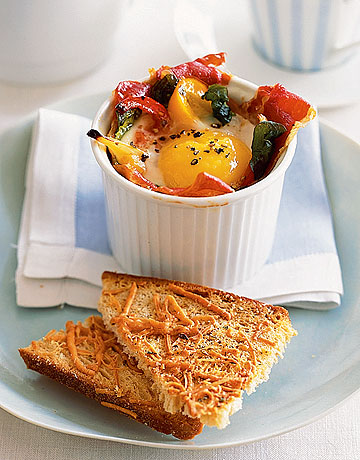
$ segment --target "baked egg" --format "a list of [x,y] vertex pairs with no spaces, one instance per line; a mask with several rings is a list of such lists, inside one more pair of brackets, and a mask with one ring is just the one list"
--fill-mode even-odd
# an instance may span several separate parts
[[135,121],[133,127],[122,137],[122,142],[138,149],[138,155],[145,164],[145,169],[138,168],[145,178],[158,185],[173,188],[180,188],[190,186],[195,180],[199,173],[205,172],[218,178],[235,189],[241,187],[250,171],[249,163],[252,155],[251,147],[254,125],[239,115],[233,114],[231,121],[223,125],[214,117],[211,102],[202,98],[208,89],[206,84],[195,78],[181,78],[177,84],[168,104],[168,111],[171,122],[167,131],[155,132],[151,129],[152,119],[149,114],[144,113]]

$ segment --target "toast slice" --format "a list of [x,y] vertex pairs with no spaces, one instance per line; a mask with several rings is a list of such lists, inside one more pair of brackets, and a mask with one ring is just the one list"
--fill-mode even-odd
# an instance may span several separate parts
[[171,413],[180,413],[198,419],[205,424],[223,429],[229,422],[229,416],[241,407],[242,392],[252,393],[261,382],[267,381],[272,365],[283,355],[287,342],[297,333],[292,327],[287,310],[218,290],[198,285],[176,281],[103,272],[103,289],[98,308],[102,315],[106,328],[114,333],[128,355],[137,360],[138,365],[153,382],[153,387],[165,410]]
[[166,434],[170,434],[182,440],[191,439],[202,431],[202,425],[199,420],[185,416],[179,413],[171,414],[165,411],[151,388],[151,382],[137,366],[135,361],[127,356],[111,332],[106,331],[100,316],[91,316],[83,323],[74,324],[71,320],[66,323],[66,330],[57,331],[53,330],[40,340],[32,342],[30,346],[18,350],[28,368],[47,376],[88,397],[99,401],[102,405],[116,410],[156,430]]

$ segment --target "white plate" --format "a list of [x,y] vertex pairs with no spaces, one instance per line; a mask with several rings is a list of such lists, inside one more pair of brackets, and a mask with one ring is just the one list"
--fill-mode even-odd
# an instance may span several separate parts
[[[94,311],[66,306],[65,308],[26,309],[16,306],[14,276],[16,264],[16,253],[12,245],[16,243],[24,188],[24,169],[34,117],[19,123],[15,128],[0,135],[0,264],[0,406],[17,417],[48,429],[80,436],[155,447],[183,449],[200,449],[240,445],[284,433],[309,423],[329,412],[360,388],[360,310],[359,306],[360,292],[360,247],[358,241],[360,230],[360,203],[357,198],[360,179],[360,146],[323,122],[321,128],[324,168],[334,214],[336,236],[344,280],[345,293],[342,304],[338,309],[323,312],[291,309],[290,313],[293,323],[299,334],[289,346],[285,356],[273,369],[270,380],[259,387],[256,393],[244,399],[243,409],[232,416],[230,426],[221,432],[214,428],[206,428],[194,440],[185,442],[156,432],[68,389],[53,381],[26,369],[16,349],[28,345],[32,339],[39,338],[50,329],[63,327],[67,320],[82,320]],[[50,108],[92,117],[105,96],[101,94],[56,104]]]
[[360,53],[340,66],[317,72],[301,72],[288,70],[278,67],[263,59],[254,49],[251,37],[251,19],[246,0],[228,0],[221,5],[213,0],[180,0],[174,14],[175,31],[181,46],[190,59],[213,52],[225,51],[228,55],[226,65],[230,72],[259,85],[281,83],[289,90],[299,94],[314,105],[320,108],[328,108],[352,104],[360,100]]

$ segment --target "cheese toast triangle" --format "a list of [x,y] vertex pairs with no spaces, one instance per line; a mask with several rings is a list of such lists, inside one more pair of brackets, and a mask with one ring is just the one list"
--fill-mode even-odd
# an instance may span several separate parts
[[249,395],[262,382],[267,381],[272,367],[282,355],[291,337],[297,334],[292,326],[286,309],[199,285],[176,281],[103,272],[103,290],[98,307],[106,327],[114,333],[128,355],[136,359],[139,367],[153,383],[153,388],[166,411],[196,418],[206,425],[224,428],[229,422],[229,416],[241,407],[242,394],[245,390]]

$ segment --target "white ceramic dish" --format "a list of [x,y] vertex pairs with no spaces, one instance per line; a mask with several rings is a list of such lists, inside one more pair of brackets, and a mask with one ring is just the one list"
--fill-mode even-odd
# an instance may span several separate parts
[[[26,421],[53,430],[79,436],[167,449],[205,449],[245,444],[281,434],[305,425],[328,413],[360,388],[360,351],[359,347],[360,327],[360,286],[358,280],[360,269],[360,247],[356,238],[360,233],[360,201],[355,199],[360,181],[360,146],[325,123],[321,122],[321,137],[324,168],[333,212],[337,245],[341,262],[345,292],[341,306],[335,310],[323,312],[290,308],[290,316],[299,334],[291,343],[284,358],[274,367],[269,381],[261,385],[254,395],[245,398],[242,410],[232,416],[230,426],[222,431],[208,427],[192,441],[183,442],[156,432],[98,404],[48,379],[26,369],[16,349],[28,345],[32,339],[42,336],[48,329],[63,327],[67,320],[84,320],[93,310],[73,308],[24,309],[16,305],[14,278],[16,263],[16,253],[12,246],[16,242],[24,190],[24,171],[34,117],[20,122],[15,128],[0,135],[0,265],[0,407]],[[106,96],[102,94],[55,104],[52,109],[93,117],[97,109]]]
[[[104,147],[92,140],[92,148],[97,161],[102,169],[107,209],[107,224],[110,246],[115,257],[125,272],[171,279],[179,279],[224,289],[252,278],[265,263],[272,247],[285,172],[292,161],[296,145],[296,137],[286,149],[274,168],[268,176],[251,186],[233,193],[214,197],[200,197],[194,198],[165,195],[139,187],[118,174],[109,162]],[[255,94],[257,86],[234,76],[228,86],[229,96],[239,103],[249,99]],[[108,132],[112,116],[111,104],[108,99],[101,107],[95,117],[92,127],[104,134]]]

